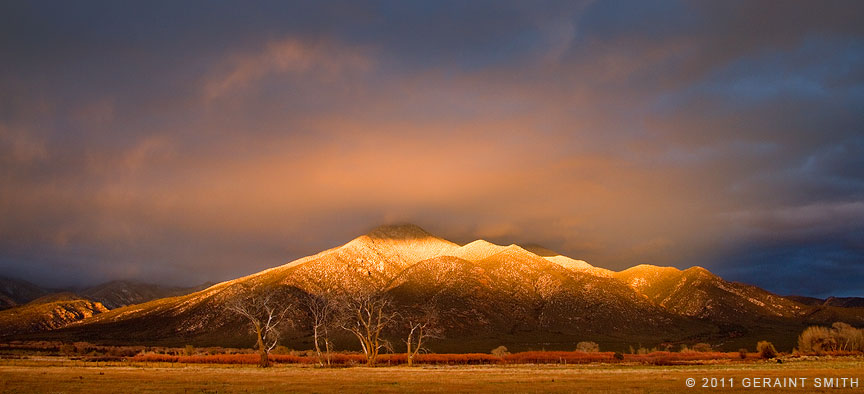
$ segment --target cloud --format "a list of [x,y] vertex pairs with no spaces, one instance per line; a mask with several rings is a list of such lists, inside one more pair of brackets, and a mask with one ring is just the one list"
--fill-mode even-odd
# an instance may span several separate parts
[[753,211],[736,212],[729,215],[729,219],[746,231],[750,232],[751,237],[798,239],[803,241],[826,234],[837,234],[853,231],[864,228],[864,202],[860,201],[831,203],[821,202],[800,206],[782,207]]
[[374,64],[371,54],[361,49],[353,47],[344,47],[324,41],[306,42],[292,37],[267,43],[262,51],[254,53],[238,54],[231,56],[227,62],[226,71],[221,71],[206,82],[204,88],[206,99],[212,100],[234,93],[239,89],[247,88],[264,78],[287,74],[292,77],[303,78],[311,77],[329,79],[339,78],[345,74],[353,74],[367,72]]
[[[177,5],[57,9],[30,4],[4,5],[16,19],[4,25],[21,41],[0,41],[1,51],[17,54],[0,66],[0,214],[0,269],[46,283],[89,282],[128,275],[147,280],[184,282],[229,279],[331,247],[383,222],[415,222],[445,237],[464,242],[483,237],[499,243],[535,243],[614,270],[640,263],[685,266],[700,265],[745,281],[770,270],[793,270],[783,281],[859,265],[853,238],[864,226],[857,218],[864,195],[860,112],[864,111],[864,48],[858,3],[833,3],[814,7],[808,3],[594,2],[527,4],[519,2],[383,3],[374,6],[349,2],[339,6],[285,2],[248,7],[208,4],[206,14],[187,13]],[[861,278],[854,267],[850,279],[813,287],[809,292],[850,291]]]
[[40,161],[46,160],[48,155],[44,142],[40,141],[37,137],[29,135],[18,130],[13,130],[0,124],[0,156],[4,157],[8,164],[29,164]]

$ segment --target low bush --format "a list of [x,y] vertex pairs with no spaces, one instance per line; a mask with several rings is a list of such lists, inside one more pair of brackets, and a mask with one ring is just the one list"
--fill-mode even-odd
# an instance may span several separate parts
[[582,352],[599,352],[600,350],[599,346],[596,342],[582,341],[584,342],[579,342],[577,345],[576,350]]
[[94,346],[89,343],[85,342],[76,342],[73,344],[76,349],[76,353],[80,355],[85,355],[93,351],[94,350]]
[[855,328],[846,323],[836,322],[831,327],[811,326],[804,330],[798,339],[798,350],[803,353],[820,354],[839,351],[864,351],[864,330]]
[[[499,364],[503,361],[501,357],[493,355],[478,353],[474,353],[472,354],[418,354],[415,358],[415,363],[428,364],[461,365]],[[398,354],[403,358],[406,356],[403,354]]]
[[774,346],[771,342],[765,341],[761,341],[757,343],[757,352],[762,359],[769,359],[777,357],[777,352]]
[[502,345],[495,348],[490,351],[490,355],[491,354],[498,357],[502,357],[506,355],[510,354],[508,350],[505,346]]
[[59,348],[60,353],[64,355],[69,356],[73,355],[76,353],[76,349],[74,345],[72,344],[61,344]]
[[635,362],[652,365],[668,365],[683,364],[713,360],[734,360],[738,358],[738,353],[714,352],[696,352],[692,351],[686,352],[675,352],[658,351],[645,354],[624,355],[624,362]]
[[[651,365],[672,365],[692,363],[713,360],[740,360],[740,355],[736,352],[692,352],[686,353],[659,351],[640,354],[624,354],[612,352],[544,351],[527,351],[500,356],[479,353],[467,354],[440,354],[430,353],[417,355],[414,360],[416,364],[439,365],[483,365],[506,364],[580,364],[603,363],[635,363]],[[208,355],[201,354],[192,356],[149,353],[143,353],[126,359],[131,361],[144,362],[194,363],[211,364],[241,364],[256,365],[259,360],[258,355],[253,353]],[[286,354],[270,354],[270,360],[276,364],[317,364],[317,359],[313,356],[302,356]],[[346,366],[361,365],[365,363],[364,355],[356,353],[332,353],[332,366]],[[378,356],[377,365],[402,365],[407,363],[406,354],[384,354]]]
[[565,364],[583,364],[599,362],[614,362],[613,352],[590,352],[592,353],[577,351],[573,352],[561,351],[530,351],[512,354],[504,356],[503,359],[506,363],[513,364],[554,364],[558,363]]
[[294,350],[290,349],[285,346],[281,345],[280,345],[271,351],[271,354],[280,355],[299,355]]

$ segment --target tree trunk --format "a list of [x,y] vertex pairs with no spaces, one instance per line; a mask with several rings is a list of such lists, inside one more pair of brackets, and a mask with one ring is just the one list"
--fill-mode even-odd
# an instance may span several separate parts
[[329,335],[326,334],[326,331],[325,333],[325,351],[326,365],[329,366],[331,365],[331,343],[329,339]]
[[413,365],[413,356],[411,348],[411,340],[409,336],[409,340],[407,343],[407,364],[409,367]]
[[264,368],[268,368],[270,365],[268,352],[266,350],[262,350],[264,351],[261,351],[260,356],[259,367]]
[[259,367],[266,368],[270,366],[268,351],[264,343],[261,328],[256,326],[257,340],[257,344],[259,349],[260,355]]
[[318,327],[316,326],[314,327],[313,328],[313,336],[315,349],[316,353],[319,363],[319,365],[323,367],[325,365],[324,362],[324,358],[321,351],[319,344],[319,340]]
[[375,364],[378,352],[378,347],[377,343],[373,342],[370,339],[369,344],[369,351],[367,355],[367,366],[374,366]]

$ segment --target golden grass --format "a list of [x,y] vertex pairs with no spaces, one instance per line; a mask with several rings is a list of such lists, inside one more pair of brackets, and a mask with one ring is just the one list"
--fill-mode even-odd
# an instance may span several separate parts
[[[782,364],[760,362],[686,366],[603,365],[562,366],[556,365],[397,367],[321,369],[309,366],[289,365],[266,369],[243,365],[201,365],[121,362],[89,363],[52,358],[24,360],[0,360],[0,393],[54,392],[61,393],[153,393],[172,392],[195,393],[250,392],[256,393],[283,392],[461,392],[639,392],[692,392],[705,390],[685,387],[685,378],[719,377],[733,378],[738,382],[745,377],[808,377],[857,377],[864,384],[864,359],[859,357],[827,360],[787,362]],[[753,392],[758,390],[739,387],[715,390],[719,392]],[[814,392],[799,388],[796,392]]]

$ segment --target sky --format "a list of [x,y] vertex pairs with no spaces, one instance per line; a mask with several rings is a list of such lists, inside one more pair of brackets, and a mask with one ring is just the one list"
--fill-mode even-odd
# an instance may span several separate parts
[[131,279],[179,286],[232,279],[342,244],[380,224],[414,223],[439,236],[461,243],[480,238],[499,243],[537,244],[615,271],[639,264],[704,267],[727,279],[753,284],[781,294],[864,296],[864,37],[864,2],[856,1],[328,1],[155,1],[0,1],[0,274],[48,286],[89,285],[112,279]]

